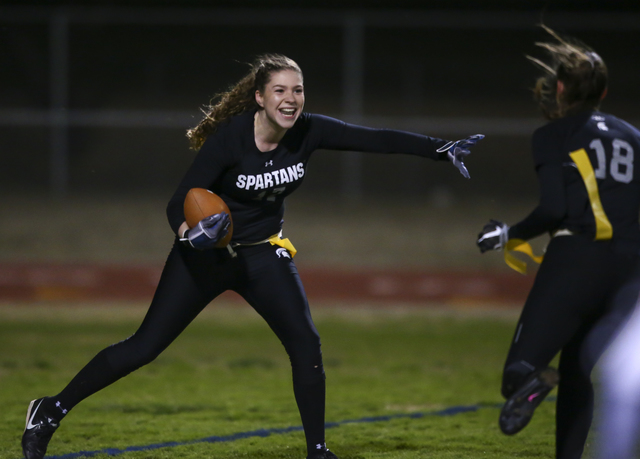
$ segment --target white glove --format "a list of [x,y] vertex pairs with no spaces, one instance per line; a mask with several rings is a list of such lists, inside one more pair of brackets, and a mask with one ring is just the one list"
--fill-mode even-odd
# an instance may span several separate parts
[[502,222],[495,220],[490,220],[490,222],[484,226],[482,232],[479,233],[478,237],[477,244],[481,251],[481,253],[491,250],[500,250],[504,248],[509,238],[508,236],[509,226]]
[[460,172],[464,177],[469,179],[470,175],[463,161],[470,153],[470,148],[478,141],[484,138],[484,135],[480,134],[476,134],[464,139],[449,142],[435,151],[439,152],[437,153],[447,152],[447,156],[453,164]]
[[214,248],[217,243],[227,235],[230,224],[230,220],[229,216],[225,211],[205,218],[200,221],[195,227],[186,231],[180,239],[180,241],[198,250],[205,250]]

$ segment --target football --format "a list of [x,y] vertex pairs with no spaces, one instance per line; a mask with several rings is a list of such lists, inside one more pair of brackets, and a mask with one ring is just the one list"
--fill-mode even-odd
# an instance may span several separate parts
[[230,211],[225,202],[216,194],[204,188],[192,188],[187,193],[184,204],[184,211],[185,219],[189,227],[192,228],[198,224],[204,218],[222,212],[226,212],[230,218],[230,225],[227,235],[216,244],[215,247],[222,248],[226,247],[229,243],[231,239],[233,230],[233,223]]

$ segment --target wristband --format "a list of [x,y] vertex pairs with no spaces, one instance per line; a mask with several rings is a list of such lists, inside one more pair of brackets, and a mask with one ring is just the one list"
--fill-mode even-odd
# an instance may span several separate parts
[[191,245],[187,236],[188,231],[189,233],[189,228],[188,228],[183,232],[182,236],[179,236],[179,242],[183,243],[185,245],[191,246]]

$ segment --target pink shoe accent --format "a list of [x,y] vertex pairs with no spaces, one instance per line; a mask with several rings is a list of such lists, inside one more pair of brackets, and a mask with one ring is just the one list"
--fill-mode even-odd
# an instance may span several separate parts
[[534,399],[539,396],[539,393],[535,393],[533,394],[528,397],[528,401],[530,402]]

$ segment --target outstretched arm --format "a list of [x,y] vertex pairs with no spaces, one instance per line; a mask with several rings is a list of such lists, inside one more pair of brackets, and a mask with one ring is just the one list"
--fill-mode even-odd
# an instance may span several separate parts
[[462,140],[452,141],[404,131],[388,129],[378,129],[349,124],[339,120],[320,115],[313,115],[312,122],[316,125],[319,136],[317,140],[317,148],[333,150],[359,151],[366,152],[414,155],[439,160],[449,160],[468,178],[468,174],[462,160],[470,153],[470,147],[485,136],[479,134]]

